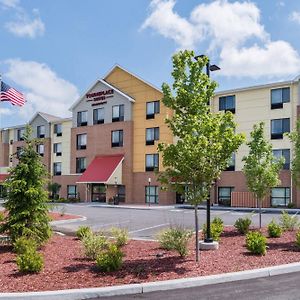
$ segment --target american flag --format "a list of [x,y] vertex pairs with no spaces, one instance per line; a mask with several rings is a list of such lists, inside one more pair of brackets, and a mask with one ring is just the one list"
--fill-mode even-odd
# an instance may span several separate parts
[[11,102],[12,105],[21,106],[23,106],[25,103],[25,98],[23,94],[19,92],[15,89],[11,87],[7,84],[2,81],[1,82],[0,97],[0,101],[7,101]]

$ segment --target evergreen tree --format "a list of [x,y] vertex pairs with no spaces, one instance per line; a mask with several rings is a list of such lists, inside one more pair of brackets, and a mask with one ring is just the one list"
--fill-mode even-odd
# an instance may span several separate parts
[[49,223],[47,200],[47,193],[45,189],[47,171],[42,163],[39,155],[36,151],[36,145],[41,142],[31,138],[32,129],[27,125],[24,136],[24,146],[19,152],[14,154],[19,160],[18,164],[10,170],[10,175],[5,183],[8,193],[8,199],[5,205],[8,215],[5,220],[2,231],[8,231],[13,241],[22,236],[33,238],[40,244],[46,241],[51,235],[51,229]]
[[242,159],[245,163],[243,170],[245,174],[247,182],[248,189],[253,192],[259,205],[259,228],[261,228],[261,210],[262,202],[265,196],[269,194],[272,187],[276,187],[280,183],[279,176],[279,172],[282,167],[283,163],[283,159],[278,160],[273,156],[272,149],[272,145],[265,139],[264,134],[264,121],[258,124],[260,125],[255,124],[251,133],[251,140],[247,144],[249,147],[249,154]]
[[[163,84],[162,88],[164,96],[162,102],[172,111],[171,117],[166,119],[166,123],[173,133],[174,136],[178,138],[177,142],[173,144],[159,144],[158,149],[162,154],[163,160],[164,171],[160,173],[159,178],[164,187],[185,194],[187,201],[194,206],[195,214],[196,249],[196,261],[199,261],[199,256],[198,231],[199,231],[197,210],[200,203],[205,200],[209,201],[210,190],[214,181],[219,177],[221,173],[228,165],[233,152],[235,152],[244,140],[243,134],[235,134],[235,124],[233,120],[233,116],[231,112],[226,112],[212,113],[208,104],[213,96],[216,84],[202,71],[208,60],[205,57],[195,61],[193,51],[182,51],[173,56],[173,70],[172,75],[174,79],[173,88],[173,92],[168,84]],[[185,184],[187,187],[184,193]]]

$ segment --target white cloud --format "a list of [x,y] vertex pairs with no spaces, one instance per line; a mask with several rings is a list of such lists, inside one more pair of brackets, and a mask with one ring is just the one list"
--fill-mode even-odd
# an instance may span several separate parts
[[19,3],[19,0],[0,0],[0,4],[5,8],[14,8],[18,7]]
[[300,57],[296,50],[288,43],[282,40],[272,41],[270,34],[266,31],[260,19],[260,11],[254,2],[249,1],[241,2],[230,2],[227,0],[216,0],[209,3],[203,3],[196,6],[191,12],[190,17],[184,18],[174,11],[175,0],[152,0],[150,7],[150,13],[142,25],[142,29],[149,28],[153,29],[162,35],[175,41],[179,48],[184,48],[196,50],[203,49],[203,43],[209,43],[208,53],[217,53],[220,58],[219,64],[222,68],[220,75],[227,76],[242,76],[259,77],[264,76],[273,77],[277,77],[294,74],[300,71]]
[[289,18],[290,20],[295,22],[299,24],[300,24],[300,12],[296,11],[293,11],[289,16]]
[[19,59],[11,59],[4,62],[8,67],[8,71],[3,75],[15,82],[20,88],[19,90],[24,93],[27,101],[26,103],[18,112],[23,119],[28,120],[37,110],[58,116],[64,117],[68,112],[69,107],[77,100],[79,96],[77,88],[71,83],[61,78],[45,64],[40,63],[33,61],[23,61]]
[[[6,115],[12,115],[12,111],[10,109],[6,108],[0,108],[0,114],[1,116]],[[1,118],[0,117],[0,121],[1,123]],[[1,124],[0,125],[1,127]]]
[[10,32],[15,35],[19,37],[27,37],[33,39],[39,36],[43,36],[45,31],[45,25],[41,19],[39,13],[38,9],[33,9],[32,16],[21,6],[19,0],[0,0],[0,6],[5,9],[9,8],[14,10],[15,16],[15,20],[7,22],[4,27]]
[[41,36],[44,34],[45,30],[45,26],[40,17],[37,11],[35,9],[35,15],[33,19],[30,19],[27,14],[22,13],[18,14],[17,21],[15,21],[9,22],[5,24],[5,28],[10,32],[16,35],[16,36],[23,37],[36,38],[37,36]]
[[283,1],[279,1],[277,4],[278,6],[283,7],[285,6],[285,2]]

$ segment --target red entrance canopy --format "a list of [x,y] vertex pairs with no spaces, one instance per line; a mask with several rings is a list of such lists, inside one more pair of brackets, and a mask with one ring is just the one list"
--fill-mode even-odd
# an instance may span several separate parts
[[0,182],[6,181],[4,180],[10,175],[8,174],[0,174]]
[[123,155],[108,155],[106,156],[98,156],[94,158],[94,159],[89,165],[86,170],[80,177],[78,181],[78,183],[106,183],[117,168],[122,161],[123,161],[124,157]]

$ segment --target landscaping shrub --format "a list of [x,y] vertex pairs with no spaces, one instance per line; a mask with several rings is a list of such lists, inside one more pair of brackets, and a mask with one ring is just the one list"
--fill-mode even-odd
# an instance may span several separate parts
[[170,228],[159,233],[158,238],[159,243],[161,248],[168,250],[176,250],[182,258],[188,254],[188,249],[187,245],[189,240],[192,236],[192,232],[188,230],[181,228],[177,227],[175,228]]
[[95,260],[98,255],[101,251],[106,250],[108,246],[108,241],[106,237],[102,235],[91,234],[86,236],[82,239],[82,241],[86,257],[90,259]]
[[267,239],[260,233],[262,232],[255,231],[253,232],[249,232],[246,236],[246,247],[250,252],[254,254],[265,255],[266,253],[266,243]]
[[282,229],[280,225],[275,222],[274,219],[268,224],[268,233],[271,238],[276,238],[280,237],[282,233]]
[[14,249],[15,252],[20,255],[20,254],[24,254],[26,251],[31,250],[36,250],[38,245],[37,245],[36,241],[30,238],[23,236],[25,237],[21,237],[16,240],[13,245]]
[[0,222],[3,222],[5,218],[5,216],[3,212],[0,212]]
[[92,234],[92,231],[90,227],[86,226],[81,226],[77,229],[76,234],[77,238],[79,238],[81,240],[85,237]]
[[300,247],[300,231],[298,231],[296,235],[296,244],[299,249]]
[[[220,237],[224,230],[223,220],[221,218],[217,217],[215,217],[211,223],[211,236],[215,242],[220,240]],[[208,225],[204,224],[202,229],[202,233],[203,233],[205,239],[206,234],[207,226]]]
[[20,272],[25,272],[36,273],[41,271],[43,267],[44,263],[44,261],[42,255],[37,252],[36,250],[29,247],[25,252],[17,256],[17,258],[16,262]]
[[241,218],[237,219],[234,225],[235,228],[237,229],[239,233],[243,234],[248,233],[249,229],[250,226],[252,222],[250,218],[248,217],[244,218]]
[[123,252],[117,246],[113,244],[109,244],[108,248],[104,251],[100,252],[97,256],[96,260],[96,264],[100,271],[107,272],[115,271],[119,269],[122,265]]
[[289,215],[286,211],[282,211],[282,214],[280,218],[280,224],[283,231],[292,231],[296,229],[299,229],[299,221],[297,216],[295,215]]
[[112,235],[115,240],[115,243],[117,247],[121,247],[128,243],[128,230],[123,228],[119,228],[113,227],[110,231]]

